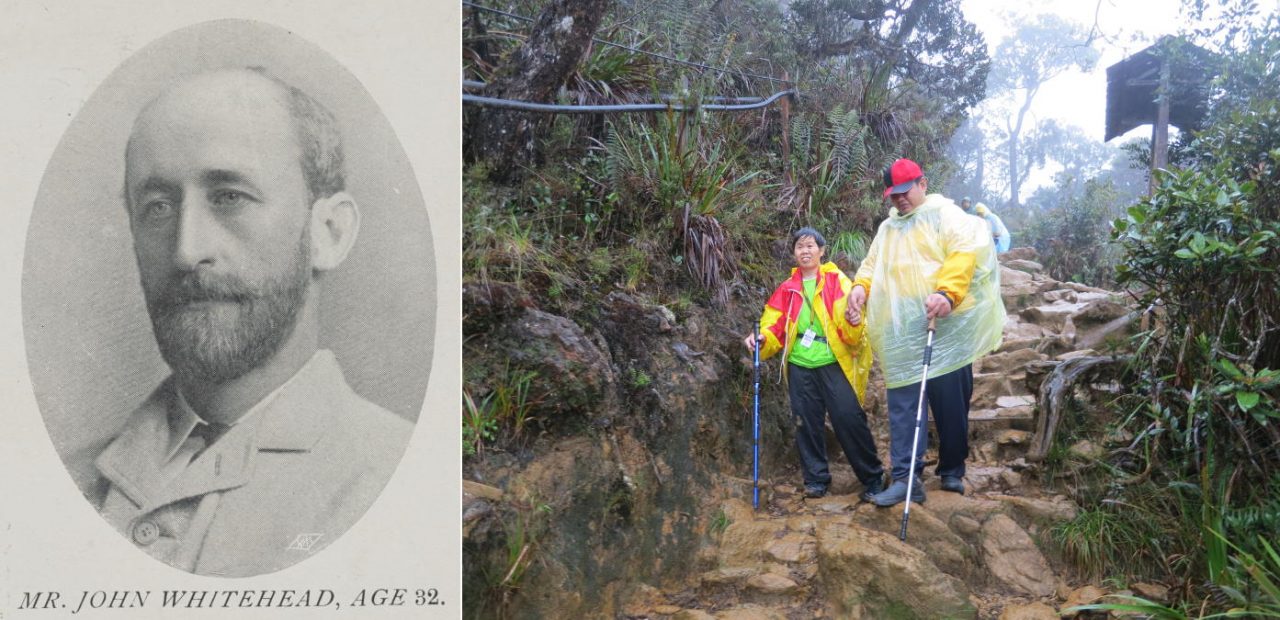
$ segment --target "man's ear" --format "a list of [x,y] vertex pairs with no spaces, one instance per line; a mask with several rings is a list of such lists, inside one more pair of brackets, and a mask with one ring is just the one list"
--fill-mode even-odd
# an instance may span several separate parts
[[317,271],[324,272],[337,268],[345,259],[356,240],[360,225],[360,212],[354,198],[345,192],[338,192],[328,197],[319,199],[312,205],[310,226],[312,267]]

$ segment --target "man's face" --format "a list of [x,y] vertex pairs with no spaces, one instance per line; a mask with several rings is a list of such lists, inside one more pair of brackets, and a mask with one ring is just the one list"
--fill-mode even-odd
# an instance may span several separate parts
[[922,177],[919,181],[912,186],[908,191],[900,193],[892,194],[889,197],[891,204],[896,207],[901,215],[905,215],[911,212],[915,208],[924,203],[927,193],[927,180]]
[[216,73],[195,78],[168,92],[145,110],[135,126],[126,157],[126,191],[135,250],[148,309],[162,356],[180,378],[219,383],[241,376],[271,357],[292,331],[310,282],[309,197],[290,120],[270,82],[246,73]]

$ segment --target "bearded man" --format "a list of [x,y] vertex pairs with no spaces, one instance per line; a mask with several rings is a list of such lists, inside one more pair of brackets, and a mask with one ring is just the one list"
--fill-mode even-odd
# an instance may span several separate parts
[[159,350],[173,372],[134,413],[97,459],[101,515],[147,554],[181,569],[204,575],[247,576],[278,570],[313,554],[345,532],[369,507],[393,472],[411,434],[412,424],[357,395],[347,384],[334,354],[319,348],[321,275],[340,266],[355,241],[361,220],[357,203],[344,189],[342,143],[334,117],[309,95],[258,69],[240,69],[198,74],[167,90],[145,107],[136,121],[127,145],[124,196],[144,295]]

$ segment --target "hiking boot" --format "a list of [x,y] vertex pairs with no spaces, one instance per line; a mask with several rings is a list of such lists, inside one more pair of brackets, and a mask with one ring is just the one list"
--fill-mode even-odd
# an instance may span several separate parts
[[824,497],[827,493],[827,486],[816,484],[807,484],[805,487],[805,497],[810,498],[819,498]]
[[[906,499],[907,491],[907,484],[905,480],[896,480],[885,490],[871,498],[871,502],[878,506],[883,507],[893,506],[902,502]],[[925,499],[925,492],[918,479],[916,480],[912,494],[911,500],[916,503],[924,503]]]
[[942,476],[940,485],[942,490],[957,493],[964,494],[964,485],[961,477],[951,476]]
[[872,497],[884,490],[884,478],[883,475],[878,476],[868,483],[864,484],[864,489],[860,496],[861,501],[867,502],[872,501]]

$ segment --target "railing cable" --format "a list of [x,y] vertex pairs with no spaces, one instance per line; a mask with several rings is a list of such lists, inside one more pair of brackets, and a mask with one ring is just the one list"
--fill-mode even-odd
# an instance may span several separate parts
[[679,111],[697,109],[712,111],[742,111],[763,108],[786,96],[794,97],[798,94],[793,88],[775,93],[769,97],[755,103],[743,104],[718,104],[714,103],[690,105],[675,103],[576,105],[548,104],[488,97],[464,93],[462,97],[465,104],[529,111],[577,114],[647,112],[671,110]]

